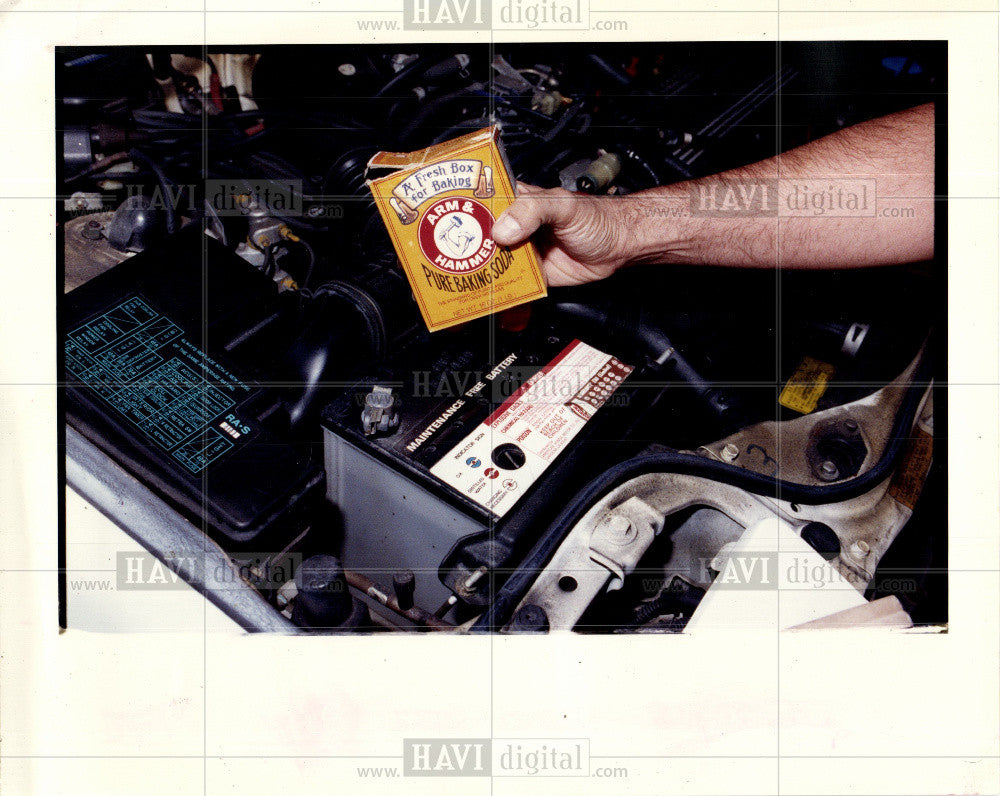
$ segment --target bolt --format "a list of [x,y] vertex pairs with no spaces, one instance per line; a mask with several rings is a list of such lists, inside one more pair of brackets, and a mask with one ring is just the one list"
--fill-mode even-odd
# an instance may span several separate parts
[[733,443],[727,443],[721,451],[721,457],[724,462],[731,463],[739,456],[739,447]]
[[547,633],[549,629],[549,621],[546,612],[540,606],[533,604],[528,604],[521,607],[515,614],[509,626],[510,632],[523,633]]
[[102,236],[102,228],[99,222],[92,220],[81,230],[81,236],[89,240],[99,240]]
[[848,419],[844,421],[844,426],[849,432],[853,433],[857,431],[859,427],[858,422],[852,419]]
[[613,515],[609,520],[609,525],[612,531],[621,535],[627,535],[633,525],[628,518],[621,515]]
[[853,542],[850,548],[850,552],[855,558],[860,559],[866,558],[870,551],[870,547],[868,543],[863,540]]
[[485,567],[480,567],[476,572],[472,573],[466,581],[462,585],[463,589],[470,592],[479,580],[485,575],[487,571]]
[[815,471],[816,476],[821,480],[829,482],[835,481],[840,477],[839,469],[834,461],[828,459],[820,462]]
[[637,535],[630,520],[623,515],[609,515],[604,521],[605,532],[607,540],[619,546],[631,544],[635,539]]

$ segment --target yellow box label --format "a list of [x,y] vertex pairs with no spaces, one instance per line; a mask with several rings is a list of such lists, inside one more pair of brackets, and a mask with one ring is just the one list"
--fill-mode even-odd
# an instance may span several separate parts
[[496,128],[489,128],[413,153],[378,153],[369,162],[369,169],[396,169],[387,175],[367,181],[429,331],[436,331],[548,295],[534,247],[530,242],[514,247],[498,247],[491,238],[493,220],[514,201],[515,191],[503,157]]
[[835,371],[832,365],[809,357],[805,357],[783,389],[779,397],[779,404],[802,414],[808,414],[815,410],[819,400],[825,392],[829,382]]

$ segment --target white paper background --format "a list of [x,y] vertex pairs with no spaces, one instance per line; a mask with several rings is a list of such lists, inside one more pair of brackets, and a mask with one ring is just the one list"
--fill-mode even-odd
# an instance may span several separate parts
[[[324,13],[345,5],[320,2],[212,2],[135,3],[42,1],[4,4],[0,16],[0,159],[0,222],[3,234],[3,321],[0,327],[0,437],[2,444],[0,567],[0,788],[5,794],[264,793],[382,793],[907,794],[1000,792],[1000,634],[1000,525],[997,512],[998,434],[998,11],[995,3],[831,2],[819,13],[811,3],[690,3],[669,8],[649,0],[593,0],[590,20],[626,19],[630,29],[599,37],[626,40],[933,38],[949,40],[950,486],[950,632],[946,635],[895,635],[875,633],[730,634],[716,638],[291,638],[255,637],[214,630],[223,625],[206,602],[184,592],[187,631],[113,635],[57,629],[56,556],[55,283],[53,45],[412,41],[412,32],[360,34],[357,19],[399,19],[395,2]],[[588,737],[593,763],[627,767],[627,779],[363,779],[357,766],[401,765],[402,737]],[[580,41],[586,33],[503,33],[503,40]],[[74,501],[69,522],[88,522],[85,509]],[[467,41],[477,37],[464,31],[438,40]]]

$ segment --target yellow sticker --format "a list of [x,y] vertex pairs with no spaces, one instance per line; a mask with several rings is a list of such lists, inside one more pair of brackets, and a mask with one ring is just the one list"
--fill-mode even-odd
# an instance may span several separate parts
[[805,357],[783,389],[779,397],[779,404],[802,414],[808,414],[815,410],[819,400],[825,392],[829,382],[835,371],[832,365],[809,357]]
[[497,246],[491,236],[493,221],[514,201],[514,186],[499,140],[497,128],[491,127],[412,153],[378,153],[368,162],[369,174],[390,172],[367,181],[429,331],[435,331],[547,296],[547,289],[533,245],[529,242],[513,247]]
[[933,446],[933,437],[921,428],[915,428],[901,462],[893,476],[888,489],[889,495],[912,511],[923,489],[932,460]]

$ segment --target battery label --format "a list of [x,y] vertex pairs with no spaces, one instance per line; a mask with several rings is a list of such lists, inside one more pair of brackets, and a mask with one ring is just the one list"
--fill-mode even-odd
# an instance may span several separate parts
[[499,517],[507,513],[566,447],[596,412],[613,394],[634,368],[576,339],[550,362],[530,378],[489,417],[431,468],[430,473]]
[[90,390],[117,414],[142,431],[152,441],[195,474],[236,446],[236,442],[253,430],[234,408],[251,393],[252,389],[184,338],[184,330],[139,298],[130,298],[97,318],[70,332],[64,345],[67,376]]

